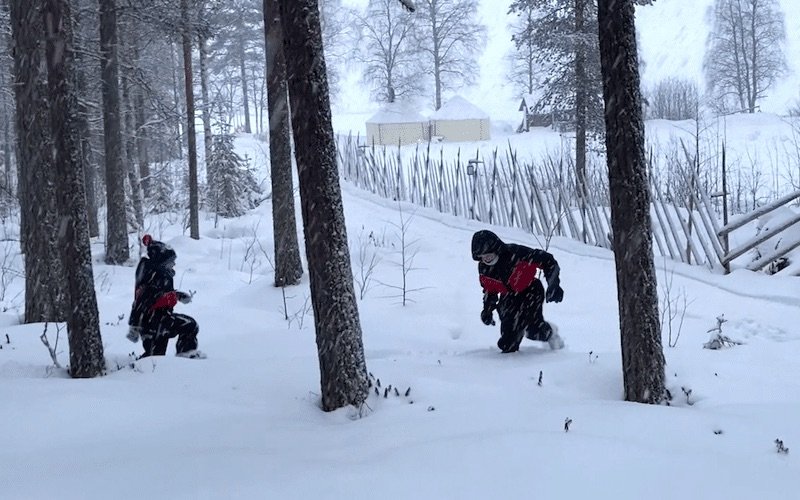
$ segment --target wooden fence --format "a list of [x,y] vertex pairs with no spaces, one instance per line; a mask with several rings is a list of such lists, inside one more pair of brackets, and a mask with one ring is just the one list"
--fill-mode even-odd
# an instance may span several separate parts
[[[478,151],[472,154],[459,150],[454,158],[445,158],[442,148],[436,153],[431,151],[431,143],[417,145],[415,149],[362,145],[356,136],[339,136],[336,141],[342,178],[360,188],[388,199],[409,202],[456,216],[500,226],[516,227],[545,238],[540,244],[547,245],[553,236],[567,237],[591,245],[611,249],[611,229],[607,179],[602,169],[595,169],[587,180],[588,187],[582,192],[576,186],[573,165],[547,157],[540,162],[520,161],[512,149],[502,152],[495,150],[486,158]],[[687,195],[665,194],[653,185],[651,210],[654,250],[664,257],[691,264],[706,266],[714,271],[729,272],[731,262],[800,220],[800,215],[748,240],[733,249],[728,249],[728,238],[733,231],[799,197],[799,190],[749,214],[743,214],[722,227],[717,209],[709,194],[700,189],[689,190]],[[800,245],[800,239],[782,245],[769,254],[755,258],[746,265],[746,269],[757,270],[765,268]],[[700,186],[699,180],[695,177],[693,186]]]

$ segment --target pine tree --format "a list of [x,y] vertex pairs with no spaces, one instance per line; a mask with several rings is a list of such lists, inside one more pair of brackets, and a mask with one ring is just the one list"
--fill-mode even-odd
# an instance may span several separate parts
[[66,298],[58,237],[58,213],[52,156],[44,153],[52,151],[53,145],[49,126],[49,102],[43,69],[44,55],[41,43],[44,31],[42,16],[43,0],[12,0],[9,5],[14,47],[14,87],[19,173],[19,196],[21,212],[21,245],[25,260],[25,322],[63,321],[66,314]]
[[295,212],[295,199],[292,176],[293,172],[286,63],[283,48],[283,30],[281,26],[278,0],[263,0],[267,57],[267,84],[269,115],[269,129],[271,178],[275,268],[274,278],[276,286],[286,286],[298,283],[303,272],[300,255]]
[[299,181],[309,275],[321,380],[322,410],[331,411],[349,405],[359,406],[365,402],[368,394],[368,379],[348,245],[331,117],[331,112],[317,0],[280,0],[281,25],[284,31],[284,52],[287,63],[291,116]]
[[210,181],[208,197],[213,210],[221,217],[238,217],[256,206],[257,196],[262,192],[247,162],[234,151],[233,135],[222,133],[214,136],[212,148],[212,154],[209,164],[212,173]]
[[84,178],[80,148],[79,126],[76,119],[78,108],[74,87],[75,78],[73,66],[72,35],[69,0],[45,0],[42,14],[46,44],[46,60],[48,72],[48,88],[51,101],[50,122],[53,146],[60,221],[58,234],[60,254],[65,268],[69,270],[66,276],[68,304],[66,319],[70,354],[70,375],[74,378],[88,378],[102,375],[105,369],[105,363],[94,284],[90,241],[84,191]]
[[665,366],[658,309],[658,292],[653,258],[648,171],[645,156],[645,142],[634,16],[634,0],[599,0],[598,6],[599,36],[605,108],[607,154],[614,253],[615,257],[625,400],[646,403],[659,403],[665,399]]
[[121,113],[118,70],[119,66],[117,39],[117,9],[116,0],[99,0],[102,83],[103,113],[106,174],[107,228],[105,261],[109,264],[121,264],[128,260],[129,256],[126,209],[125,178],[127,174],[123,164],[123,146],[121,134]]

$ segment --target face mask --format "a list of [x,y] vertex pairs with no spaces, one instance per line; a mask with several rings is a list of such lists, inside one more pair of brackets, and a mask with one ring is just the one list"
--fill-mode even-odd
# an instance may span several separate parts
[[481,256],[481,261],[485,264],[491,266],[495,265],[499,259],[499,255],[495,253],[491,253],[489,254],[485,254]]

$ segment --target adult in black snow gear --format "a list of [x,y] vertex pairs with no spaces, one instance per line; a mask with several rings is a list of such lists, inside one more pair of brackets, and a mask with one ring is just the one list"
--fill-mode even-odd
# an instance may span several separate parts
[[[560,269],[553,255],[541,249],[533,249],[522,245],[505,243],[492,231],[482,230],[474,234],[472,240],[472,258],[478,262],[479,280],[484,292],[483,299],[483,309],[480,316],[483,324],[494,325],[493,311],[497,310],[501,325],[501,336],[497,344],[503,353],[516,352],[524,337],[534,340],[547,342],[552,349],[560,349],[564,345],[554,325],[543,319],[543,302],[562,302],[563,294],[559,277]],[[546,291],[537,276],[541,270],[548,284]]]
[[169,245],[152,239],[147,233],[142,240],[147,249],[147,256],[141,258],[136,270],[134,301],[129,319],[129,330],[128,339],[135,342],[141,337],[144,350],[142,357],[166,354],[169,339],[177,337],[176,356],[192,358],[202,358],[206,356],[198,349],[197,335],[199,330],[197,322],[190,316],[173,312],[176,302],[189,303],[192,298],[191,294],[175,290],[173,284],[176,253]]

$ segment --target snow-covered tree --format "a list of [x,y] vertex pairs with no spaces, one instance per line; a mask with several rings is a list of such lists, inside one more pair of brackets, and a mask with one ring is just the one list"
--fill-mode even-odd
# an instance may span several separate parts
[[234,151],[233,135],[222,133],[214,136],[212,147],[212,155],[207,165],[211,170],[208,198],[210,207],[221,217],[237,217],[243,215],[246,211],[255,207],[257,200],[257,196],[261,191],[248,163]]
[[665,361],[663,353],[658,305],[658,292],[653,254],[650,209],[650,193],[645,148],[644,126],[634,18],[634,0],[598,0],[599,41],[605,109],[607,155],[614,254],[615,258],[625,401],[660,404],[666,396],[665,383]]

